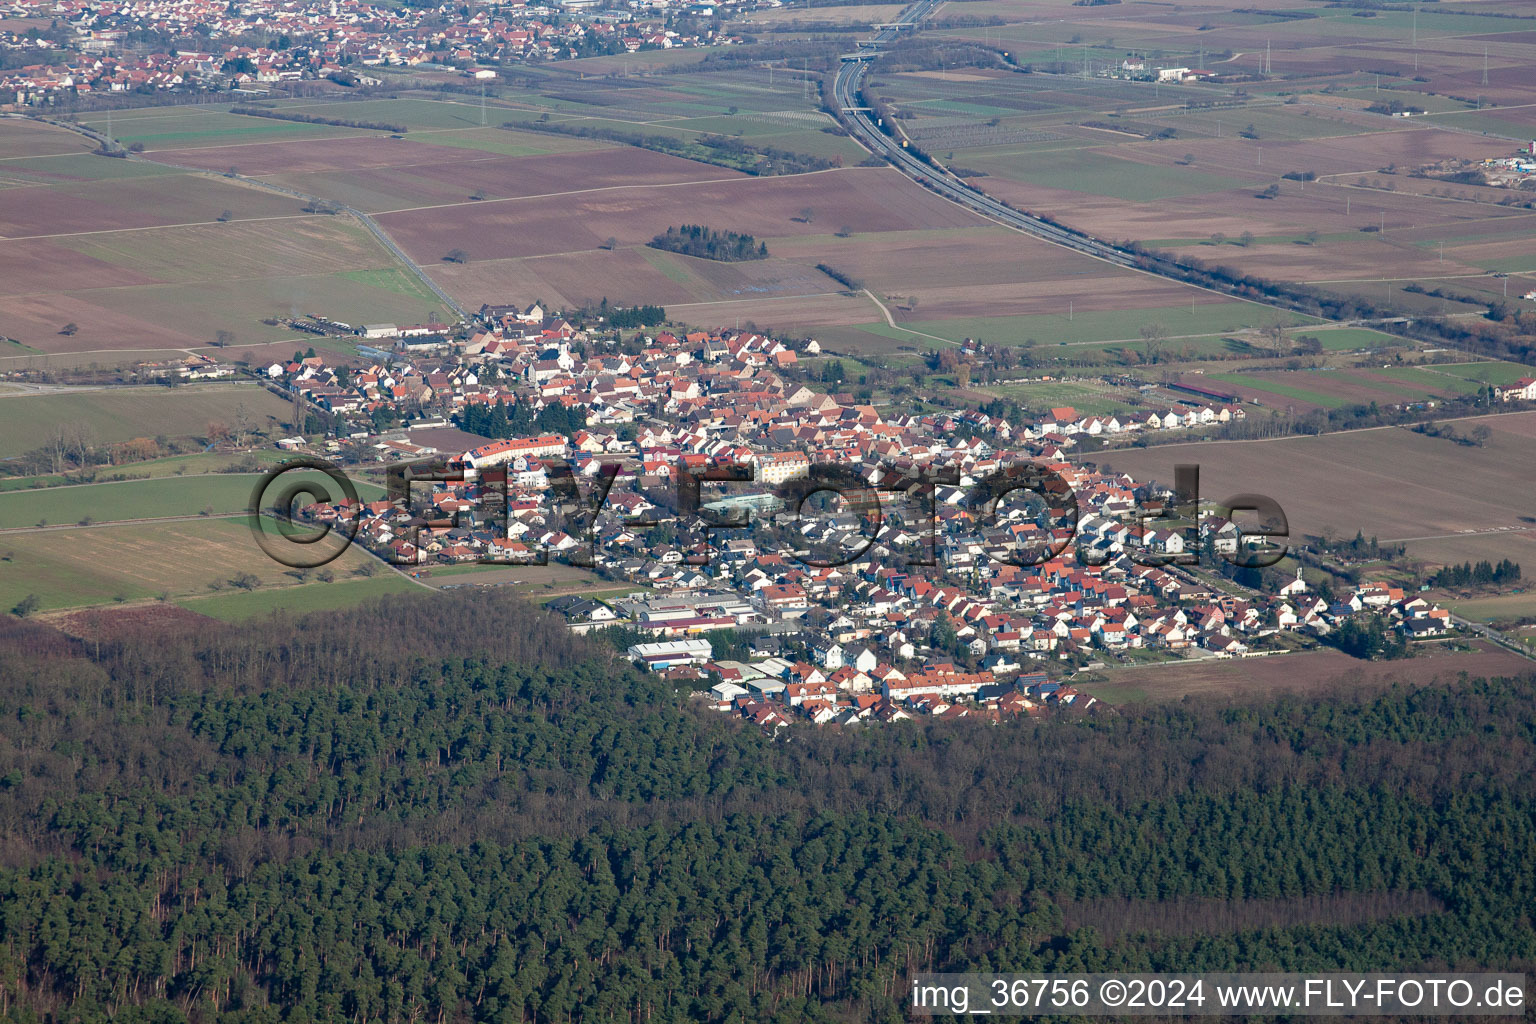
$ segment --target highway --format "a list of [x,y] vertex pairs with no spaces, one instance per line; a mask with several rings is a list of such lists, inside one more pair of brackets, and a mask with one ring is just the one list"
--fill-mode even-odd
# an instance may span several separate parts
[[882,48],[929,16],[945,0],[918,0],[868,42],[866,52],[845,58],[833,82],[834,100],[843,111],[854,138],[868,149],[889,159],[899,170],[931,190],[986,217],[1054,243],[1124,267],[1137,267],[1135,256],[1105,242],[1062,227],[1010,207],[952,175],[921,160],[880,130],[871,111],[862,108],[859,97],[871,63]]

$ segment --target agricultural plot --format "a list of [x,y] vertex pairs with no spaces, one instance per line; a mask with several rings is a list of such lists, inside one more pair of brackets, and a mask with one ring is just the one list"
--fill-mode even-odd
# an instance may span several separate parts
[[[290,456],[286,453],[273,449],[242,453],[204,452],[136,462],[119,467],[104,467],[98,470],[93,482],[107,483],[134,480],[200,476],[217,473],[258,472]],[[59,475],[0,477],[0,492],[35,490],[59,486],[76,486],[78,481]]]
[[1480,423],[1491,427],[1492,435],[1485,447],[1472,447],[1398,428],[1382,428],[1316,436],[1257,441],[1204,442],[1115,451],[1106,461],[1137,478],[1171,483],[1174,463],[1193,462],[1201,466],[1202,493],[1210,497],[1246,492],[1273,494],[1287,513],[1292,534],[1352,536],[1358,531],[1406,544],[1409,557],[1438,561],[1453,553],[1457,560],[1487,558],[1532,562],[1536,557],[1536,539],[1524,518],[1536,504],[1536,447],[1529,442],[1536,427],[1536,414],[1525,412],[1449,421],[1462,436]]
[[1277,319],[1293,323],[1311,322],[1306,318],[1293,315],[1289,320],[1266,307],[1246,303],[1215,300],[1191,306],[1167,306],[1159,308],[1109,308],[1053,314],[1007,317],[977,317],[938,321],[916,320],[901,323],[905,327],[935,334],[958,342],[969,336],[993,343],[1017,345],[1034,343],[1040,347],[1040,357],[1050,358],[1053,346],[1068,348],[1061,354],[1070,355],[1070,346],[1077,342],[1134,341],[1143,326],[1153,322],[1161,326],[1176,341],[1186,336],[1205,336],[1263,326]]
[[1332,328],[1319,330],[1309,330],[1297,333],[1318,338],[1324,350],[1330,352],[1345,352],[1399,348],[1410,344],[1402,339],[1376,331],[1362,328]]
[[1242,180],[1168,166],[1151,166],[1119,158],[1103,150],[1088,149],[990,154],[966,153],[956,158],[964,165],[1007,180],[1140,202],[1221,191],[1242,185]]
[[[143,600],[165,595],[173,599],[206,595],[231,589],[230,580],[247,573],[255,577],[260,588],[293,587],[298,581],[287,569],[267,556],[255,542],[244,516],[159,523],[108,525],[35,531],[0,535],[0,604],[7,610],[29,594],[37,594],[41,610]],[[351,578],[364,563],[379,565],[372,557],[351,548],[329,567],[340,580]]]
[[[157,171],[151,174],[87,179],[76,175],[62,176],[52,184],[25,186],[4,190],[6,201],[0,208],[0,238],[53,238],[74,233],[214,222],[226,210],[242,219],[300,216],[302,203],[294,199],[245,188],[216,179]],[[123,162],[95,156],[80,159],[117,165]]]
[[1206,700],[1268,699],[1283,693],[1321,695],[1383,689],[1400,685],[1422,686],[1452,682],[1463,674],[1490,677],[1523,675],[1529,671],[1530,661],[1491,645],[1480,645],[1476,651],[1461,653],[1426,645],[1421,655],[1412,659],[1388,663],[1365,663],[1336,651],[1323,650],[1231,660],[1178,661],[1164,665],[1105,670],[1073,681],[1075,686],[1108,702],[1175,701],[1190,697]]
[[1305,411],[1310,408],[1336,408],[1351,405],[1416,403],[1471,394],[1478,390],[1477,386],[1454,376],[1419,367],[1387,367],[1379,369],[1328,369],[1251,372],[1215,372],[1207,374],[1207,379],[1228,383],[1246,401],[1272,408]]
[[[1526,68],[1536,47],[1509,19],[1420,14],[1419,25],[1444,23],[1423,53],[1407,45],[1412,19],[1398,11],[1360,19],[1341,9],[1287,21],[1203,4],[1176,10],[1085,11],[1064,20],[1029,0],[998,0],[988,11],[1016,24],[948,30],[945,35],[980,42],[1009,42],[1037,74],[971,69],[881,74],[877,65],[872,92],[900,117],[899,127],[937,158],[998,198],[1105,237],[1162,244],[1244,239],[1246,244],[1190,254],[1266,277],[1300,281],[1415,312],[1442,312],[1405,295],[1400,284],[1451,277],[1489,296],[1501,287],[1475,274],[1536,269],[1525,199],[1506,190],[1466,188],[1408,175],[1435,161],[1506,155],[1533,132],[1524,111],[1534,98]],[[1145,53],[1154,66],[1177,64],[1256,76],[1237,87],[1227,85],[1156,86],[1101,77],[1129,52]],[[1488,85],[1468,81],[1471,60],[1489,40],[1497,44]],[[1430,117],[1392,118],[1366,108],[1396,100],[1429,109]],[[1468,111],[1470,95],[1494,96],[1511,113]],[[1266,77],[1263,62],[1272,43],[1275,75]],[[1506,116],[1502,125],[1473,119]]]
[[[92,232],[39,241],[0,242],[0,266],[16,273],[0,280],[0,310],[7,334],[36,349],[51,353],[181,349],[210,346],[221,329],[233,333],[237,345],[288,340],[310,342],[285,327],[263,325],[263,319],[317,311],[348,322],[420,322],[443,306],[374,239],[350,218],[296,216],[276,220],[199,224],[134,231]],[[72,322],[74,332],[61,333]]]
[[330,583],[314,582],[272,589],[226,592],[215,595],[180,599],[177,603],[181,608],[227,622],[237,622],[277,612],[298,615],[313,611],[349,608],[388,594],[404,592],[422,592],[421,588],[397,572],[389,571],[372,577],[340,579]]
[[987,393],[1015,401],[1029,412],[1046,412],[1053,408],[1071,407],[1081,414],[1106,416],[1125,413],[1134,407],[1123,400],[1127,393],[1098,382],[1051,381],[1004,385],[983,389]]
[[[262,474],[223,473],[66,486],[0,493],[0,529],[76,524],[87,519],[94,523],[236,513],[249,510],[255,487],[263,480]],[[383,488],[360,480],[355,485],[361,498],[374,501],[384,495]],[[317,473],[312,479],[334,493],[336,488]],[[284,484],[294,482],[285,475]]]
[[[1484,597],[1456,599],[1444,594],[1437,594],[1437,599],[1445,603],[1453,613],[1469,620],[1493,623],[1507,623],[1536,618],[1536,591],[1527,590],[1526,592]],[[1529,645],[1533,641],[1528,636],[1526,641]]]
[[1277,373],[1249,374],[1234,372],[1215,372],[1205,375],[1208,380],[1231,386],[1233,390],[1243,401],[1272,408],[1297,408],[1299,403],[1301,410],[1316,408],[1335,408],[1350,404],[1348,400],[1320,389],[1310,375],[1297,373]]
[[[217,107],[148,108],[137,112],[137,116],[125,116],[114,112],[111,127],[113,137],[122,145],[142,144],[149,151],[215,147],[246,142],[346,137],[367,134],[362,130],[233,114]],[[104,114],[86,114],[78,118],[82,123],[99,131],[106,131],[106,119]]]
[[0,529],[72,524],[87,520],[103,523],[116,521],[240,512],[249,507],[253,486],[261,477],[231,474],[69,486],[0,494]]
[[253,430],[270,431],[280,428],[292,411],[289,403],[256,386],[206,385],[172,389],[154,387],[96,390],[40,395],[0,395],[0,457],[11,457],[44,446],[63,429],[68,432],[83,431],[93,443],[111,443],[141,437],[205,437],[210,423],[219,422],[231,427],[243,409]]
[[28,160],[55,155],[70,155],[87,153],[91,147],[83,137],[65,130],[48,128],[13,119],[0,120],[0,161]]
[[1476,362],[1468,363],[1436,364],[1432,370],[1437,373],[1448,374],[1468,381],[1499,385],[1509,385],[1520,379],[1536,376],[1536,370],[1524,364],[1505,362]]
[[379,222],[420,262],[435,263],[452,248],[464,249],[472,261],[542,256],[598,249],[611,237],[622,245],[643,244],[672,225],[698,222],[729,227],[771,241],[778,236],[824,232],[825,228],[796,221],[804,208],[818,209],[825,223],[841,224],[860,232],[964,227],[978,224],[978,219],[887,170],[855,169],[771,178],[723,177],[729,173],[708,168],[707,177],[682,188],[658,185],[567,191],[555,204],[548,196],[480,203],[467,207],[382,215]]

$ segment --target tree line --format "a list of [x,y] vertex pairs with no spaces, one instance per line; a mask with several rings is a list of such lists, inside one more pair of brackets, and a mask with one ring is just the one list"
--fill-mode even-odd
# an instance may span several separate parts
[[751,235],[715,229],[699,225],[686,224],[679,227],[670,227],[662,234],[655,236],[647,246],[693,257],[725,262],[734,262],[764,259],[769,255],[766,242],[760,242]]
[[[1447,686],[1233,704],[1209,701],[993,724],[921,721],[853,731],[799,727],[788,744],[691,702],[514,595],[481,592],[386,598],[354,611],[114,630],[110,614],[74,638],[32,620],[0,619],[0,1020],[263,1022],[302,1019],[362,1021],[899,1021],[914,970],[1408,970],[1446,963],[1505,970],[1535,957],[1535,786],[1536,692],[1528,680],[1464,680]],[[1238,931],[1162,931],[1154,924],[1111,937],[1065,921],[1062,906],[1115,898],[1154,908],[1197,898],[1244,908]],[[1325,913],[1336,893],[1364,911],[1343,922]]]
[[572,317],[583,322],[601,318],[608,327],[624,329],[656,326],[666,322],[666,312],[663,306],[651,304],[628,307],[611,306],[605,296],[597,306],[587,306],[573,313]]
[[510,407],[502,400],[490,405],[481,404],[468,406],[454,417],[460,429],[480,436],[500,439],[541,434],[558,434],[566,438],[586,426],[585,413],[575,407],[552,403],[534,413],[530,403],[514,402]]
[[501,128],[522,131],[533,130],[585,138],[596,138],[727,167],[757,176],[771,176],[814,172],[842,166],[841,157],[824,157],[750,143],[725,135],[705,134],[689,138],[562,122],[535,120],[526,122],[507,122]]
[[345,127],[384,131],[402,135],[408,131],[408,127],[398,124],[325,117],[305,114],[299,112],[278,110],[261,107],[245,105],[232,107],[229,113],[310,124]]
[[1431,577],[1430,584],[1438,588],[1459,588],[1494,585],[1518,582],[1521,578],[1521,566],[1507,558],[1495,565],[1485,559],[1474,564],[1469,562],[1444,566]]

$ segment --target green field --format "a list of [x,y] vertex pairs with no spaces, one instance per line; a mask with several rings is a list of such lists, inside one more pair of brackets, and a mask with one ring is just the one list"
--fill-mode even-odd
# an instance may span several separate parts
[[[1114,310],[1008,317],[983,317],[928,321],[902,322],[902,327],[959,342],[970,336],[991,343],[1018,345],[1030,340],[1036,344],[1038,358],[1051,358],[1050,347],[1061,343],[1125,341],[1139,338],[1140,327],[1153,322],[1163,326],[1175,348],[1182,336],[1207,336],[1261,326],[1279,318],[1290,324],[1308,324],[1318,322],[1311,318],[1278,312],[1252,303],[1227,301],[1199,305],[1136,310]],[[881,323],[857,325],[860,331],[907,342],[923,341]],[[1060,354],[1070,356],[1070,348]]]
[[1470,620],[1485,622],[1505,622],[1536,617],[1536,587],[1523,593],[1514,593],[1465,599],[1449,599],[1443,595],[1439,599],[1455,614]]
[[1352,404],[1345,399],[1290,385],[1274,382],[1264,375],[1254,375],[1232,372],[1208,373],[1209,379],[1243,386],[1327,408],[1337,408]]
[[211,421],[232,425],[243,407],[253,430],[275,430],[291,416],[291,404],[256,385],[193,385],[180,388],[151,387],[77,391],[39,395],[0,397],[0,457],[12,457],[45,446],[61,429],[71,434],[80,429],[91,443],[101,444],[143,437],[205,437]]
[[1296,332],[1304,335],[1317,337],[1326,351],[1353,351],[1363,349],[1395,348],[1410,345],[1407,341],[1373,330],[1362,328],[1331,328]]
[[1402,382],[1425,394],[1448,396],[1471,394],[1479,390],[1480,385],[1457,376],[1438,372],[1434,369],[1414,367],[1390,367],[1381,369],[1373,369],[1371,373]]
[[232,453],[204,452],[130,463],[117,467],[98,467],[90,479],[86,480],[60,475],[0,477],[0,493],[15,491],[29,491],[62,486],[76,486],[82,483],[112,483],[143,479],[155,479],[232,472],[255,472],[290,456],[280,450],[263,450],[237,454]]
[[[161,597],[176,599],[234,591],[231,581],[245,572],[255,577],[261,590],[292,586],[299,582],[296,572],[273,560],[257,544],[246,516],[39,530],[0,534],[0,613],[8,610],[30,593],[38,596],[41,610],[107,604]],[[378,566],[376,558],[351,548],[327,567],[339,581],[351,580],[364,562]]]
[[1143,202],[1179,196],[1208,193],[1241,187],[1249,183],[1241,179],[1207,174],[1185,168],[1137,163],[1102,154],[1075,150],[1021,151],[1000,154],[976,150],[956,152],[955,162],[1010,180],[1073,191]]
[[1018,402],[1027,410],[1041,412],[1058,407],[1068,406],[1085,415],[1108,415],[1121,413],[1130,408],[1128,404],[1113,398],[1108,387],[1065,381],[1044,382],[1007,385],[986,389],[987,391]]
[[[264,478],[258,474],[209,474],[114,483],[102,483],[0,493],[0,530],[34,527],[42,523],[61,525],[77,523],[87,516],[96,523],[208,514],[219,515],[246,511],[250,506],[254,488]],[[383,495],[383,490],[374,485],[362,481],[356,484],[359,496],[371,501]],[[313,479],[324,484],[324,478],[316,473]],[[333,484],[326,488],[335,495],[337,487]],[[283,484],[292,482],[284,475]]]
[[212,514],[239,512],[248,508],[253,486],[261,477],[230,474],[70,486],[0,494],[0,529],[73,524],[87,517],[95,523],[201,514],[206,509]]
[[[191,108],[170,108],[174,113],[164,113],[161,107],[140,112],[142,116],[129,118],[114,112],[112,118],[112,135],[123,146],[141,143],[150,151],[297,139],[347,137],[378,133],[361,130],[233,114],[207,107]],[[95,113],[81,116],[79,120],[87,126],[104,131],[106,127],[106,115]]]
[[416,275],[402,268],[390,268],[342,272],[338,276],[344,279],[384,290],[429,305],[440,304],[440,300],[428,289]]
[[88,153],[71,153],[0,161],[0,183],[35,184],[56,184],[63,180],[99,181],[168,176],[179,174],[174,169],[140,161],[108,158]]
[[1536,377],[1536,367],[1510,362],[1491,362],[1482,362],[1446,364],[1434,364],[1433,372],[1448,374],[1470,381],[1502,385],[1511,384],[1518,380],[1529,377]]
[[175,603],[189,610],[224,621],[235,622],[278,611],[295,614],[352,607],[382,595],[406,591],[426,593],[421,587],[396,572],[384,572],[372,578],[340,580],[332,583],[311,583],[289,587],[232,592],[204,597],[182,599]]

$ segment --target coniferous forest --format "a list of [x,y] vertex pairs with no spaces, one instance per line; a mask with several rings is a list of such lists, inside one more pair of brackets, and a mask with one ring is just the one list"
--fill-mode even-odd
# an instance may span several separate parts
[[354,611],[75,640],[31,619],[0,622],[0,1020],[93,1022],[464,1021],[900,1021],[910,972],[922,970],[1299,970],[1528,969],[1536,959],[1536,700],[1529,680],[1458,680],[1442,686],[1249,703],[1189,702],[1004,723],[910,722],[846,732],[796,727],[788,742],[702,708],[516,597],[483,592],[389,599]]

